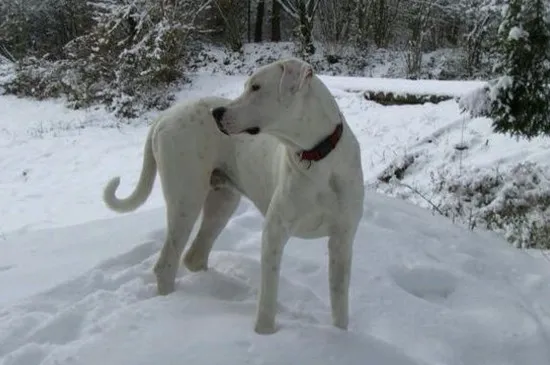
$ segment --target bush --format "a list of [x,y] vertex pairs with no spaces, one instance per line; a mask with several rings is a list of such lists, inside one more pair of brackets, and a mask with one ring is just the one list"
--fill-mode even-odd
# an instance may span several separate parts
[[411,154],[407,154],[397,159],[393,162],[377,176],[378,180],[385,183],[389,183],[394,179],[401,180],[403,179],[408,168],[413,165],[417,156]]
[[550,249],[550,191],[550,179],[540,167],[533,163],[528,162],[519,164],[504,172],[495,171],[466,177],[453,177],[442,174],[431,177],[435,193],[440,197],[434,202],[442,213],[453,220],[465,223],[472,229],[480,227],[502,233],[510,243],[521,248],[537,248]]
[[80,84],[73,82],[74,76],[78,69],[74,67],[75,65],[66,61],[50,61],[33,57],[27,57],[16,64],[16,72],[15,77],[4,86],[6,92],[20,96],[27,97],[33,97],[38,99],[55,98],[64,95],[70,96],[69,100],[81,99],[81,97],[77,97],[83,90],[74,88]]
[[27,56],[33,56],[40,57],[46,54],[52,59],[57,59],[61,58],[63,46],[71,40],[86,33],[92,26],[91,10],[87,0],[0,0],[0,54],[14,61]]
[[376,190],[420,205],[448,218],[454,222],[464,224],[470,229],[487,229],[500,234],[515,247],[524,248],[550,249],[550,178],[545,170],[535,163],[531,162],[518,163],[505,169],[475,169],[468,171],[457,171],[443,167],[429,172],[429,179],[422,179],[420,186],[410,185],[405,182],[417,170],[423,168],[424,157],[419,151],[399,157],[377,176],[370,186]]
[[182,79],[182,65],[184,64],[188,42],[195,29],[194,24],[196,17],[208,7],[191,0],[174,2],[162,1],[160,7],[157,0],[103,0],[91,4],[94,23],[90,31],[84,35],[79,36],[62,46],[62,59],[52,61],[45,58],[31,57],[20,61],[16,78],[4,87],[11,93],[39,98],[56,97],[65,94],[73,107],[81,107],[96,103],[104,103],[120,117],[135,117],[144,109],[158,108],[163,109],[169,105],[174,96],[165,89],[175,82]]

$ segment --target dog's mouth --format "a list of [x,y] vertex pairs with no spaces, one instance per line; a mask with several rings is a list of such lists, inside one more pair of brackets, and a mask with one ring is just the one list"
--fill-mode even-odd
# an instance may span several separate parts
[[217,126],[220,131],[226,135],[230,135],[229,134],[225,128],[221,123],[220,121],[216,120],[215,121]]
[[260,128],[258,127],[252,127],[247,129],[243,132],[245,132],[251,135],[256,135],[260,133]]
[[[260,128],[258,127],[252,127],[247,129],[246,129],[241,133],[246,133],[250,135],[256,135],[260,132]],[[222,123],[216,120],[216,124],[219,130],[226,135],[228,135],[229,137],[230,133],[227,130],[223,125]]]

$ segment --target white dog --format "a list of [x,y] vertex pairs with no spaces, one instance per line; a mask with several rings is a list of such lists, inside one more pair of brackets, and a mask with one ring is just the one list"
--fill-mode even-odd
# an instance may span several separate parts
[[333,324],[344,330],[348,325],[348,296],[353,242],[363,210],[364,186],[359,144],[346,122],[334,98],[307,63],[296,59],[286,59],[260,68],[247,80],[243,94],[233,101],[212,97],[177,105],[166,111],[151,127],[145,144],[143,166],[138,185],[127,199],[119,199],[115,196],[120,180],[117,176],[106,185],[103,200],[112,209],[119,212],[131,211],[143,204],[151,192],[157,169],[159,174],[166,203],[167,225],[166,240],[154,269],[159,295],[174,292],[178,263],[193,226],[203,210],[203,219],[197,235],[183,259],[184,264],[192,271],[205,270],[213,244],[238,205],[241,194],[249,198],[265,217],[261,246],[261,283],[255,325],[255,332],[265,334],[276,332],[275,320],[281,260],[284,247],[291,236],[307,239],[328,236],[330,294]]

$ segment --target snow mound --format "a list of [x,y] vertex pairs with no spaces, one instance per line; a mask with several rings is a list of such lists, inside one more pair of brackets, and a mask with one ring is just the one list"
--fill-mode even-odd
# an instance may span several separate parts
[[[15,247],[27,240],[40,240],[51,249],[58,247],[59,261],[50,263],[51,271],[58,271],[57,283],[41,292],[15,301],[0,310],[0,361],[3,365],[60,364],[103,364],[132,365],[160,363],[243,364],[366,364],[388,365],[429,364],[544,364],[550,361],[548,342],[550,327],[550,288],[547,284],[550,267],[545,261],[512,248],[489,233],[468,231],[408,203],[374,194],[367,194],[365,212],[355,243],[351,293],[350,331],[344,332],[331,327],[327,282],[326,241],[292,239],[286,248],[280,286],[278,322],[280,331],[271,336],[257,336],[252,329],[259,279],[259,236],[262,218],[245,199],[214,247],[208,272],[189,273],[182,267],[178,275],[176,292],[166,297],[155,296],[155,281],[151,270],[163,241],[163,210],[158,209],[78,226],[7,235],[4,247]],[[0,278],[13,270],[20,270],[16,287],[24,287],[37,279],[22,274],[33,269],[31,261],[1,258]],[[64,266],[87,258],[93,242],[106,259],[88,269],[65,271]],[[83,237],[82,250],[74,237]]]

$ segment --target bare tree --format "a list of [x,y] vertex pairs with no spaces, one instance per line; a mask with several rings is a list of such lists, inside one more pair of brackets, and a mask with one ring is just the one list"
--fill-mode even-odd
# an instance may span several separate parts
[[281,40],[281,30],[280,26],[281,22],[281,6],[278,0],[272,0],[271,26],[271,39],[273,42],[277,42]]
[[409,26],[411,34],[407,44],[406,60],[408,77],[415,79],[419,78],[422,65],[423,46],[426,38],[431,30],[431,14],[437,0],[427,0],[425,1],[420,1],[413,4],[409,20]]
[[213,0],[213,5],[216,10],[221,22],[223,25],[223,30],[224,40],[228,47],[233,51],[241,51],[243,44],[243,39],[245,31],[246,23],[242,22],[242,17],[245,11],[243,2],[239,0]]
[[356,7],[357,0],[320,0],[318,11],[320,34],[322,40],[325,45],[328,56],[335,61],[339,59],[346,45],[349,45],[349,38],[351,34],[352,28],[351,18]]
[[494,5],[492,0],[468,0],[464,5],[463,18],[467,27],[467,31],[464,37],[464,46],[466,54],[465,64],[468,74],[471,76],[478,71],[482,63],[482,56],[484,52],[488,51],[495,42],[495,36],[491,37],[491,34],[496,35],[497,33],[498,22],[501,12],[501,8]]
[[320,2],[320,0],[277,0],[280,4],[283,10],[290,16],[298,22],[298,34],[300,38],[300,42],[304,52],[307,54],[311,54],[315,53],[315,48],[313,44],[313,30],[314,18]]
[[433,49],[437,44],[439,30],[444,29],[449,23],[448,19],[452,19],[460,11],[461,7],[460,1],[452,0],[413,0],[403,12],[409,28],[410,36],[407,43],[406,59],[408,76],[412,78],[419,78],[421,69],[423,53],[430,43]]
[[368,45],[371,25],[372,22],[369,15],[370,9],[372,5],[372,0],[355,0],[355,16],[354,18],[356,22],[355,27],[355,44],[361,47],[365,47]]
[[394,23],[401,4],[401,0],[372,0],[371,8],[372,28],[372,32],[374,43],[379,47],[386,47],[389,41],[390,35],[393,29]]
[[254,41],[255,42],[262,42],[263,38],[263,30],[265,7],[265,0],[258,0],[256,12],[255,26]]
[[375,0],[373,7],[373,17],[375,20],[373,28],[373,32],[374,40],[375,44],[379,47],[384,47],[387,39],[386,35],[388,32],[389,27],[388,24],[388,5],[386,0]]
[[247,0],[247,39],[250,44],[251,40],[251,18],[252,6],[252,2],[251,0]]

